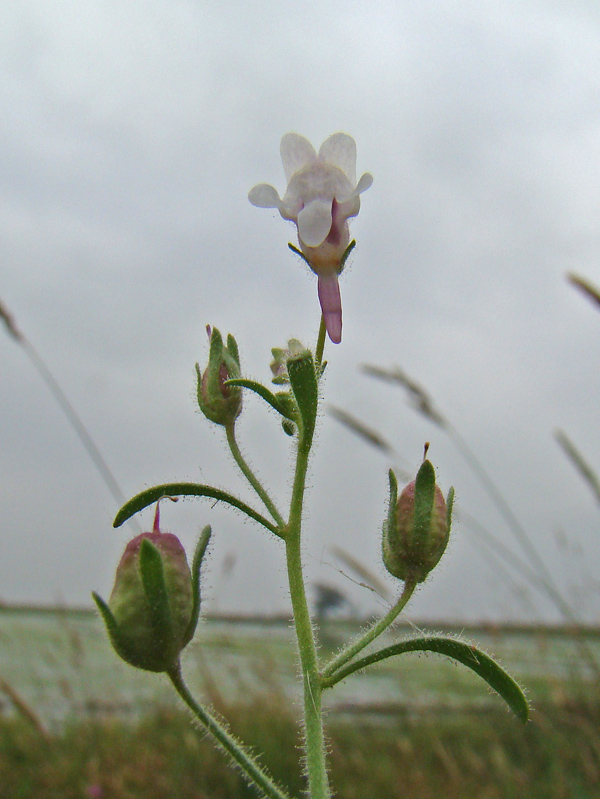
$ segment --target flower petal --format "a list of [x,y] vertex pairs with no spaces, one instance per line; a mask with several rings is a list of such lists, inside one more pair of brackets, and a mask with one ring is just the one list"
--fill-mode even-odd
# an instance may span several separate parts
[[360,197],[357,195],[353,195],[350,199],[343,202],[338,202],[338,218],[341,222],[345,222],[350,218],[358,215],[360,208]]
[[367,190],[373,183],[373,176],[369,173],[364,173],[361,177],[356,187],[355,192],[357,195]]
[[281,201],[277,190],[272,186],[268,184],[260,184],[253,187],[248,194],[248,198],[251,204],[257,207],[268,208],[278,208]]
[[369,173],[364,173],[361,177],[358,183],[351,193],[347,194],[338,191],[336,194],[336,200],[340,203],[345,203],[370,188],[373,182],[373,176]]
[[318,295],[327,332],[331,341],[337,344],[341,342],[342,322],[342,310],[338,279],[338,275],[334,272],[324,275],[318,275]]
[[299,212],[297,221],[299,237],[302,243],[309,247],[316,247],[323,243],[330,231],[332,224],[332,200],[324,201],[320,199],[315,199],[310,202]]
[[317,154],[312,145],[306,138],[295,133],[291,132],[284,135],[281,140],[280,151],[286,179],[289,182],[291,178],[295,173],[313,163],[317,158]]
[[318,161],[294,174],[288,184],[282,203],[290,217],[296,218],[304,206],[317,199],[331,203],[337,195],[348,197],[352,195],[353,187],[346,176],[338,167]]
[[330,136],[321,146],[319,152],[319,159],[340,169],[347,177],[353,187],[356,181],[356,144],[353,138],[347,134],[343,133],[337,133]]

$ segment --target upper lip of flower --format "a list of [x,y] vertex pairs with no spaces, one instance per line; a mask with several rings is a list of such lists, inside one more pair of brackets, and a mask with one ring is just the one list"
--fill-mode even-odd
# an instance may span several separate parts
[[336,133],[325,140],[317,153],[312,145],[306,138],[295,133],[288,133],[283,136],[280,149],[285,175],[288,183],[286,192],[282,200],[274,187],[267,184],[259,184],[249,191],[249,201],[257,207],[277,208],[283,218],[296,222],[300,240],[308,247],[318,247],[325,241],[332,227],[332,207],[334,199],[338,204],[339,223],[344,224],[348,218],[357,214],[360,207],[360,194],[370,187],[374,178],[366,172],[356,184],[356,145],[353,138],[344,133]]

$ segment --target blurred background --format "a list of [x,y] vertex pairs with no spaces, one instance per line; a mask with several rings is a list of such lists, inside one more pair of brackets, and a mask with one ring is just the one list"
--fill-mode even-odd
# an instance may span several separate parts
[[[445,559],[410,607],[414,619],[481,621],[600,621],[598,501],[555,438],[561,428],[590,464],[600,467],[599,400],[600,314],[565,278],[572,271],[600,284],[600,6],[591,2],[374,2],[204,2],[23,0],[0,5],[0,299],[26,342],[0,330],[0,601],[89,606],[91,589],[107,595],[121,550],[136,528],[111,529],[118,505],[40,373],[38,355],[68,397],[126,497],[156,483],[183,480],[211,483],[254,502],[223,446],[223,435],[195,409],[195,363],[207,360],[206,323],[237,336],[245,376],[267,381],[271,350],[293,336],[313,347],[320,322],[315,277],[286,246],[296,231],[275,212],[251,207],[246,192],[260,181],[285,189],[278,142],[291,129],[319,144],[338,129],[353,135],[358,147],[357,172],[371,171],[375,180],[350,228],[358,244],[341,279],[344,325],[342,345],[329,345],[325,397],[307,502],[305,558],[310,579],[348,598],[340,613],[377,614],[385,604],[351,565],[353,558],[394,592],[380,563],[380,530],[387,500],[387,469],[415,474],[427,440],[442,488],[456,487],[457,519]],[[202,500],[163,504],[163,523],[189,547],[207,522],[215,533],[205,586],[206,608],[213,613],[278,615],[288,610],[283,553],[278,541],[231,512]],[[283,507],[290,491],[291,443],[259,400],[248,396],[239,425],[241,448]],[[446,427],[410,406],[424,395],[364,372],[363,364],[397,368],[429,393]],[[383,436],[389,447],[373,447],[330,411],[334,406]],[[150,509],[139,522],[151,526]]]

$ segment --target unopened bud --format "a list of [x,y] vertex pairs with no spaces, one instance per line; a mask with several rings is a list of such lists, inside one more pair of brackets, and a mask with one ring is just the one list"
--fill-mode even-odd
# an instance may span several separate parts
[[289,384],[289,378],[287,370],[287,361],[291,358],[304,352],[308,349],[298,340],[293,338],[288,341],[288,348],[272,348],[271,351],[274,359],[270,366],[273,377],[272,382],[280,385],[285,384]]
[[[158,530],[158,508],[154,530],[138,535],[128,543],[116,571],[115,584],[107,605],[96,593],[94,598],[106,624],[113,647],[122,659],[135,667],[156,672],[168,671],[176,666],[181,652],[193,636],[198,618],[199,602],[199,570],[201,557],[195,559],[196,573],[192,576],[183,546],[175,535]],[[211,531],[207,527],[201,539],[203,555]]]
[[233,336],[229,335],[227,339],[227,345],[224,344],[220,332],[215,328],[208,328],[210,338],[210,352],[208,365],[202,374],[197,364],[198,383],[197,394],[199,406],[204,415],[211,421],[226,426],[233,423],[242,410],[242,390],[238,386],[225,386],[226,380],[235,379],[241,377],[237,344]]
[[399,496],[395,474],[390,470],[390,502],[387,520],[384,524],[382,547],[384,564],[392,575],[406,582],[418,583],[423,581],[440,560],[447,546],[450,531],[453,496],[453,489],[449,491],[447,503],[435,480],[435,471],[430,461],[424,460],[415,480],[408,484]]

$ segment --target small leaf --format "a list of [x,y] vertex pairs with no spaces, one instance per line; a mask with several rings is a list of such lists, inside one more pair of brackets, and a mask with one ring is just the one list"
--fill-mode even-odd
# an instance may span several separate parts
[[92,596],[103,619],[112,645],[116,653],[125,661],[130,662],[131,653],[124,640],[117,622],[112,612],[107,604],[96,592],[92,592]]
[[294,416],[291,409],[265,386],[255,381],[246,379],[236,378],[224,382],[224,386],[236,386],[248,389],[256,393],[285,418],[294,420]]
[[340,264],[340,273],[344,268],[348,257],[356,245],[356,240],[352,240],[344,252]]
[[194,554],[191,571],[192,581],[192,598],[193,602],[191,619],[183,639],[185,647],[192,638],[196,629],[198,620],[201,602],[200,589],[200,572],[203,559],[206,552],[211,535],[211,528],[208,524],[203,530],[197,542]]
[[394,472],[391,468],[388,474],[389,478],[390,492],[390,497],[389,501],[390,507],[395,507],[397,503],[398,493],[398,482]]
[[447,509],[446,518],[448,530],[449,532],[451,528],[453,507],[455,492],[454,487],[451,487],[449,490],[446,501],[446,507]]
[[296,431],[296,427],[294,423],[286,419],[282,420],[282,427],[284,432],[290,437],[294,436]]
[[431,526],[431,521],[435,496],[435,485],[436,477],[434,468],[430,461],[426,459],[423,462],[417,474],[415,482],[414,536],[416,546],[424,546],[430,534]]
[[523,722],[528,721],[529,709],[527,701],[522,690],[516,681],[493,660],[490,656],[473,646],[453,638],[434,636],[426,636],[408,639],[374,653],[347,665],[323,681],[323,687],[329,688],[347,676],[370,665],[396,655],[417,651],[429,651],[444,655],[460,662],[484,679],[506,702],[518,718]]
[[112,640],[113,635],[118,635],[118,625],[110,609],[105,601],[96,592],[92,592],[92,596],[107,628],[108,632]]
[[168,592],[166,587],[162,556],[158,548],[147,539],[143,539],[140,546],[139,555],[139,567],[144,591],[152,612],[150,616],[153,627],[162,640],[169,641],[173,638],[171,613]]
[[389,497],[387,518],[384,524],[384,539],[389,536],[394,542],[397,540],[397,521],[396,510],[398,498],[398,482],[394,472],[391,468],[388,473],[389,477]]
[[393,576],[400,576],[402,573],[402,568],[395,553],[400,547],[397,519],[398,482],[394,472],[391,468],[389,471],[389,499],[387,516],[383,525],[382,550],[383,561],[386,568]]
[[298,406],[302,422],[302,435],[303,443],[308,446],[312,440],[315,426],[318,406],[318,385],[312,355],[308,350],[289,359],[287,363],[288,373],[292,390]]
[[236,340],[232,334],[228,334],[227,339],[227,349],[236,362],[239,368],[240,366],[239,349]]
[[309,262],[305,256],[301,251],[301,250],[296,247],[292,244],[288,242],[288,246],[291,251],[300,256],[305,263],[310,266]]
[[167,497],[190,496],[211,498],[225,503],[241,511],[279,537],[283,537],[281,531],[272,523],[245,503],[224,491],[206,485],[182,482],[182,483],[163,484],[146,490],[133,497],[118,512],[112,525],[116,528],[120,526],[132,516],[162,498]]

